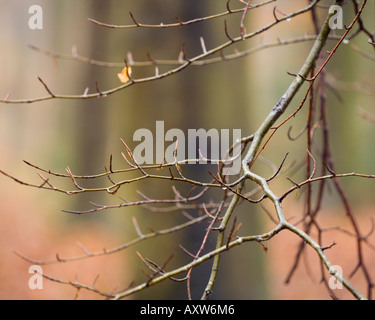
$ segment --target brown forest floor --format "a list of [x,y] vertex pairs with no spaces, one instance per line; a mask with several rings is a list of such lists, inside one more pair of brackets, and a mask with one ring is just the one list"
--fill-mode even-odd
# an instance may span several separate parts
[[[56,233],[51,226],[50,218],[51,212],[40,216],[36,203],[34,208],[29,207],[32,201],[24,194],[21,201],[8,201],[4,191],[1,196],[0,227],[0,240],[2,244],[0,251],[0,299],[71,299],[75,297],[76,290],[69,286],[43,281],[44,290],[29,290],[28,281],[31,275],[27,272],[30,265],[15,255],[13,251],[22,248],[24,254],[37,259],[44,259],[47,252],[49,260],[54,258],[57,251],[62,256],[80,255],[83,251],[75,243],[80,240],[88,249],[97,250],[103,246],[104,238],[108,247],[118,245],[118,240],[98,223],[93,222],[87,233],[79,228],[73,228],[68,232],[61,234]],[[297,237],[289,232],[281,232],[277,237],[269,242],[266,257],[267,276],[269,280],[269,287],[270,299],[331,299],[326,289],[321,282],[321,273],[320,264],[315,254],[310,248],[306,250],[298,268],[289,284],[285,284],[286,277],[293,263],[299,241]],[[44,272],[60,278],[74,280],[78,270],[79,275],[78,280],[91,285],[99,273],[100,275],[96,282],[98,287],[103,290],[109,291],[118,289],[119,283],[127,283],[128,279],[124,279],[124,270],[130,270],[123,255],[112,255],[99,258],[95,258],[95,263],[91,263],[90,259],[72,263],[62,263],[55,265],[42,267]],[[345,278],[355,268],[357,260],[356,242],[354,238],[336,230],[325,232],[324,241],[328,245],[334,241],[338,243],[326,252],[332,263],[343,267]],[[339,225],[346,230],[353,231],[343,213],[330,211],[328,215],[320,214],[319,222],[322,227],[335,226]],[[363,234],[367,234],[372,229],[371,218],[375,213],[375,208],[365,208],[355,211]],[[364,261],[371,275],[375,278],[375,251],[364,244]],[[366,287],[362,271],[358,270],[351,281],[361,292],[366,293]],[[353,299],[344,289],[335,291],[336,296],[341,299]],[[84,290],[80,290],[78,299],[99,298]],[[34,219],[24,219],[25,215],[35,215]],[[369,237],[370,242],[375,243],[375,234]],[[117,265],[116,270],[111,270],[109,266]]]

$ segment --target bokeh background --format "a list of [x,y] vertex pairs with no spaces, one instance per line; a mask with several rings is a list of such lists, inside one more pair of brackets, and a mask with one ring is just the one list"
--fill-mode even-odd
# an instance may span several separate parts
[[[223,63],[191,68],[166,79],[135,86],[102,99],[80,100],[53,100],[31,104],[0,104],[0,169],[25,181],[40,183],[36,172],[21,160],[26,160],[44,168],[64,173],[67,166],[76,174],[84,175],[102,173],[112,153],[114,168],[123,167],[121,137],[133,148],[132,134],[139,128],[155,129],[155,121],[164,120],[166,131],[170,128],[241,129],[244,136],[253,133],[292,80],[286,71],[297,72],[311,47],[311,41],[262,51],[251,56]],[[226,1],[208,0],[171,1],[67,0],[1,1],[0,24],[0,96],[12,99],[32,98],[47,95],[37,77],[41,77],[55,94],[82,94],[87,87],[94,93],[97,80],[102,91],[119,85],[117,74],[122,68],[101,68],[74,61],[56,60],[30,49],[28,44],[58,53],[70,54],[74,45],[80,55],[103,61],[122,63],[128,51],[138,61],[145,61],[149,52],[154,59],[177,59],[184,41],[187,57],[201,53],[200,37],[204,38],[208,50],[227,40],[222,19],[171,29],[108,29],[89,23],[88,17],[112,24],[131,24],[130,10],[140,22],[154,24],[175,22],[175,16],[185,20],[225,11]],[[63,213],[61,209],[83,210],[90,208],[89,201],[112,204],[121,202],[118,197],[101,194],[89,194],[71,197],[59,193],[31,188],[18,184],[4,176],[0,176],[0,299],[87,299],[98,297],[82,290],[78,294],[73,287],[45,281],[43,290],[31,290],[28,286],[30,264],[21,259],[15,252],[37,260],[45,260],[82,254],[79,242],[92,251],[113,247],[137,237],[131,221],[135,216],[145,234],[148,226],[155,230],[169,228],[182,219],[170,213],[155,214],[135,207],[108,211],[92,215],[74,215]],[[327,68],[334,90],[328,93],[331,140],[337,171],[374,173],[374,122],[361,116],[359,110],[374,113],[374,61],[364,58],[350,47],[355,44],[374,57],[365,35],[341,47]],[[320,267],[315,255],[308,250],[292,282],[285,286],[284,281],[292,263],[299,241],[292,235],[282,233],[269,242],[267,254],[256,244],[247,244],[224,254],[222,267],[213,298],[254,299],[330,299],[320,280]],[[96,286],[103,291],[125,289],[133,280],[137,283],[145,279],[136,251],[160,264],[173,252],[174,256],[169,268],[190,260],[178,247],[179,243],[192,252],[197,250],[207,225],[203,223],[195,229],[143,243],[118,254],[71,263],[62,263],[43,267],[44,273],[58,278],[91,284],[97,277]],[[374,202],[375,180],[347,178],[342,180],[363,233],[371,231]],[[236,50],[243,50],[266,42],[312,34],[311,16],[307,14],[280,25],[259,37],[237,45]],[[305,157],[305,136],[293,142],[287,138],[288,126],[284,126],[273,139],[264,152],[264,157],[279,164],[288,151],[290,162]],[[327,244],[335,240],[338,244],[328,254],[333,263],[341,265],[348,274],[357,264],[354,238],[336,231],[326,232]],[[285,13],[306,6],[306,0],[280,0],[247,14],[246,27],[248,32],[274,20],[272,10],[275,5]],[[244,224],[239,233],[243,235],[265,232],[271,225],[264,211],[244,204],[237,209],[238,220]],[[351,231],[342,206],[331,187],[325,196],[325,207],[320,216],[322,226],[341,226]],[[165,282],[130,298],[137,299],[186,299],[186,284]],[[137,198],[136,188],[151,197],[173,197],[170,184],[146,183],[129,186],[120,194],[129,200]],[[199,298],[208,280],[209,262],[192,272],[192,298]],[[30,6],[36,4],[43,8],[43,30],[31,30],[28,25]],[[292,195],[285,208],[289,217],[298,217],[303,210],[303,196]],[[238,37],[241,15],[226,16],[229,34]],[[307,110],[303,110],[290,123],[293,135],[303,128]],[[363,17],[370,29],[374,29],[375,4],[369,3]],[[365,261],[372,272],[375,265],[374,250],[366,246]],[[133,68],[134,78],[153,74],[154,68]],[[280,193],[291,184],[283,177],[275,185],[275,190]],[[361,289],[365,288],[362,275],[358,272],[352,280]],[[350,5],[344,10],[344,21],[349,23],[353,16]],[[207,173],[199,169],[191,173],[203,178]],[[318,13],[322,20],[328,8],[319,8]],[[259,166],[259,172],[271,172],[268,166]],[[338,292],[340,298],[351,298],[345,292]],[[291,108],[296,108],[300,102],[297,98]],[[224,53],[233,53],[233,47]]]

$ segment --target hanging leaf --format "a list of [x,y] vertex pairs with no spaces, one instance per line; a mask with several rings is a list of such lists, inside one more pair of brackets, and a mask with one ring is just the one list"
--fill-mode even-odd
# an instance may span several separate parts
[[122,83],[126,83],[130,80],[130,76],[132,72],[131,67],[127,66],[125,66],[122,71],[122,72],[117,74],[118,76],[118,77]]

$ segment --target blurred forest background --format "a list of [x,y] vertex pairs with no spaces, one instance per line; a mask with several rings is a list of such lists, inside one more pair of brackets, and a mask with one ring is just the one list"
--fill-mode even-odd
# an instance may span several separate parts
[[[311,47],[311,41],[267,50],[241,59],[199,67],[195,65],[167,79],[135,86],[102,99],[78,100],[53,100],[32,104],[0,104],[0,169],[24,180],[36,183],[40,180],[35,171],[21,160],[26,160],[44,168],[64,173],[67,166],[76,174],[86,175],[103,172],[112,153],[114,169],[123,167],[121,137],[134,149],[133,134],[138,128],[147,128],[154,132],[156,120],[165,120],[165,131],[171,128],[240,129],[245,137],[256,129],[291,81],[287,71],[297,73]],[[104,90],[120,85],[117,74],[122,68],[101,68],[73,61],[55,60],[30,49],[29,44],[54,52],[70,54],[74,45],[80,55],[104,61],[121,63],[129,51],[135,60],[147,60],[147,52],[155,59],[177,59],[184,40],[187,57],[201,53],[200,37],[204,38],[208,49],[226,41],[223,19],[170,29],[108,29],[89,23],[88,17],[112,24],[131,24],[130,10],[140,22],[154,24],[175,22],[175,15],[184,20],[226,11],[226,1],[208,0],[175,1],[171,0],[146,1],[96,0],[20,1],[2,0],[0,16],[0,97],[10,94],[12,99],[46,96],[45,90],[36,77],[40,76],[54,93],[82,94],[88,86],[90,92],[95,92],[95,82]],[[88,209],[90,201],[115,204],[121,201],[115,196],[92,194],[71,197],[50,191],[27,188],[0,175],[0,299],[68,299],[76,297],[74,288],[44,281],[44,290],[29,290],[28,283],[30,265],[15,255],[14,250],[36,260],[45,260],[82,254],[78,242],[93,251],[110,248],[137,237],[130,219],[135,216],[143,230],[148,226],[156,230],[171,227],[183,217],[167,213],[155,214],[136,207],[113,210],[91,215],[74,215],[63,213],[60,209]],[[374,62],[364,58],[349,46],[356,44],[375,56],[364,35],[340,48],[328,66],[329,78],[343,101],[328,91],[330,130],[336,168],[339,172],[375,173],[374,123],[361,116],[359,110],[375,113]],[[213,298],[254,299],[329,299],[328,293],[319,283],[320,277],[317,257],[309,252],[289,285],[283,283],[297,249],[298,238],[282,233],[269,243],[267,254],[257,244],[247,244],[225,254]],[[193,252],[198,249],[207,224],[203,224],[193,230],[143,243],[118,254],[76,262],[44,266],[42,271],[57,278],[75,280],[91,284],[99,273],[97,287],[109,291],[125,288],[134,280],[138,282],[145,279],[136,251],[155,261],[163,261],[173,252],[172,267],[190,259],[178,247],[179,242]],[[342,181],[365,234],[371,229],[371,217],[374,213],[374,180],[347,178]],[[263,43],[314,33],[309,13],[279,25],[263,35],[235,46],[239,51]],[[278,165],[289,151],[289,161],[298,160],[305,156],[304,137],[296,141],[289,141],[285,125],[271,141],[263,155]],[[355,240],[338,232],[327,233],[327,242],[339,242],[328,254],[334,264],[340,264],[349,272],[354,268]],[[236,213],[242,223],[241,234],[259,233],[267,230],[269,219],[255,206],[242,205]],[[178,283],[165,282],[130,298],[186,299],[186,285]],[[130,200],[137,198],[136,188],[151,197],[173,197],[170,184],[147,181],[122,190],[121,195]],[[347,226],[342,205],[336,206],[336,193],[327,193],[322,225]],[[246,21],[247,32],[274,20],[272,13],[273,4],[249,12]],[[193,271],[192,278],[193,297],[199,298],[208,280],[209,262]],[[43,8],[43,30],[30,30],[28,8],[35,3]],[[285,208],[288,216],[299,216],[304,198],[293,195]],[[280,10],[288,12],[306,5],[306,0],[279,0],[276,4]],[[227,17],[229,33],[238,37],[241,14]],[[307,110],[303,110],[291,122],[293,136],[303,128]],[[154,68],[133,68],[134,79],[153,74]],[[370,2],[362,18],[367,21],[373,20],[375,6]],[[291,185],[283,176],[277,183],[276,192],[281,192]],[[354,15],[347,7],[344,11],[345,22],[350,22]],[[369,265],[375,266],[374,252],[370,250],[367,257]],[[81,291],[78,298],[96,298],[92,294]],[[361,276],[352,279],[361,291]],[[325,18],[326,10],[318,9],[320,19]],[[203,170],[191,174],[205,175]],[[290,112],[298,106],[298,98]],[[266,166],[257,170],[271,170]]]

